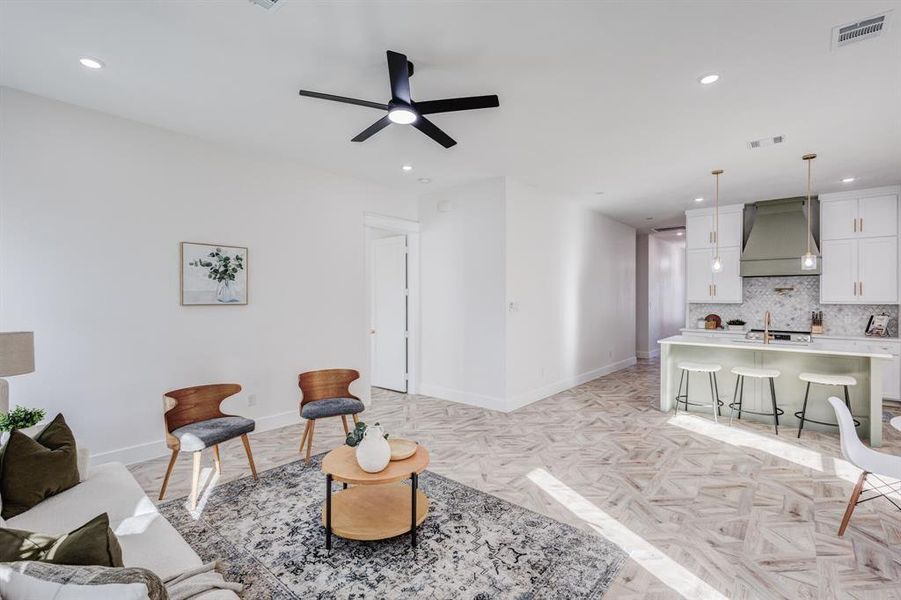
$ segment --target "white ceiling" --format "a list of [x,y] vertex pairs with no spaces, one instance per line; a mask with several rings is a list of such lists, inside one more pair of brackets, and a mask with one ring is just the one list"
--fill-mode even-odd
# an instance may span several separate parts
[[[430,177],[429,191],[488,176],[512,175],[538,186],[569,194],[619,219],[642,228],[676,223],[695,196],[712,197],[712,168],[725,168],[721,186],[723,204],[802,194],[805,178],[801,154],[816,151],[815,191],[841,190],[841,177],[856,176],[855,188],[901,182],[901,4],[898,0],[809,2],[449,2],[428,1],[304,2],[288,0],[276,11],[267,11],[245,0],[15,1],[0,1],[0,84],[270,155],[289,157],[387,185],[425,191],[418,177]],[[416,66],[412,95],[419,100],[498,93],[501,108],[431,117],[460,143],[447,151],[410,127],[393,125],[360,145],[348,140],[383,115],[372,109],[298,97],[297,90],[303,88],[383,102],[388,100],[385,49],[406,53]],[[894,8],[894,25],[881,38],[830,51],[830,28]],[[750,151],[746,141],[779,134],[788,136],[783,145]],[[76,62],[81,55],[99,56],[108,66],[91,73]],[[712,70],[723,74],[719,83],[702,87],[696,78]],[[403,162],[415,165],[413,173],[401,172]]]

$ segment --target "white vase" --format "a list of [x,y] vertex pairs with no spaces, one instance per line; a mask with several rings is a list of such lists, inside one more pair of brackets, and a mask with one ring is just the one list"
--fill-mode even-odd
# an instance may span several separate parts
[[219,282],[217,292],[217,301],[221,303],[233,303],[238,301],[237,289],[235,283],[232,281],[227,279]]
[[390,446],[384,436],[384,432],[381,426],[377,425],[366,427],[363,438],[356,449],[356,458],[358,463],[362,470],[371,473],[376,473],[381,471],[386,468],[390,461],[391,455],[391,451]]

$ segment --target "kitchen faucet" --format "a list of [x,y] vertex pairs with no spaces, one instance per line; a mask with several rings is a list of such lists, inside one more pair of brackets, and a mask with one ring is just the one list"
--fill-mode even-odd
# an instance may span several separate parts
[[769,332],[769,328],[771,324],[771,315],[770,311],[766,311],[764,317],[764,327],[763,340],[764,344],[769,344],[770,340],[774,339]]

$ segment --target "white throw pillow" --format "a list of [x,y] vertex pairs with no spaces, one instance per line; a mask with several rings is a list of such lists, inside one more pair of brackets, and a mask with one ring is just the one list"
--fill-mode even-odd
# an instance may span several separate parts
[[0,598],[6,600],[150,600],[146,585],[140,583],[122,584],[90,585],[64,584],[41,580],[16,571],[5,565],[0,565]]

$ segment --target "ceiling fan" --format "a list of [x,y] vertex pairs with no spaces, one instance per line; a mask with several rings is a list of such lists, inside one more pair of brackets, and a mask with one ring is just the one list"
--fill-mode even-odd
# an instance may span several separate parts
[[391,92],[392,96],[387,104],[305,90],[300,90],[299,95],[358,105],[387,111],[387,114],[352,139],[353,142],[362,142],[392,123],[412,125],[444,147],[449,149],[457,142],[424,116],[428,114],[498,107],[499,101],[497,95],[490,95],[414,102],[411,97],[409,79],[414,74],[414,66],[405,55],[388,50],[387,57]]

